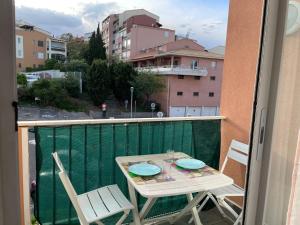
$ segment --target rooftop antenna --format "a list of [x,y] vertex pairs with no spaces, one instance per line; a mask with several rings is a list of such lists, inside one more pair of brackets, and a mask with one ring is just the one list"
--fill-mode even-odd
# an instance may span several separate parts
[[192,29],[193,28],[189,28],[187,31],[186,36],[187,39],[189,39]]

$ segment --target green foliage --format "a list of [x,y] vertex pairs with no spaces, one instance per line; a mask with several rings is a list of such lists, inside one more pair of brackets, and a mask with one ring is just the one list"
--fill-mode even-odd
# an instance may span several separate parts
[[61,71],[76,72],[78,72],[87,73],[89,66],[84,60],[70,60],[70,61],[63,64],[63,68],[61,68]]
[[165,88],[165,84],[163,79],[155,74],[148,72],[143,72],[138,74],[135,79],[132,83],[133,87],[135,88],[135,92],[138,98],[139,98],[143,101],[149,102],[150,98],[154,93],[158,93],[164,90]]
[[34,97],[38,97],[40,100],[42,105],[49,105],[56,106],[61,100],[67,96],[67,92],[63,88],[63,81],[62,83],[60,79],[55,79],[51,80],[47,79],[40,79],[32,84],[32,93]]
[[130,97],[130,91],[131,83],[133,82],[137,75],[136,71],[131,64],[126,63],[122,62],[117,62],[110,65],[110,74],[113,93],[118,100],[122,100],[129,99]]
[[106,60],[106,52],[102,38],[100,31],[99,24],[98,25],[96,34],[94,31],[89,41],[89,45],[87,50],[84,55],[85,58],[88,64],[91,65],[95,59],[99,59]]
[[27,77],[23,74],[17,74],[17,84],[23,87],[26,87],[27,85]]
[[111,83],[108,65],[107,65],[106,61],[100,60],[94,60],[94,61],[91,66],[87,75],[87,87],[89,95],[94,104],[97,105],[101,104],[111,93]]
[[56,68],[58,61],[59,60],[53,59],[47,59],[45,62],[44,69],[47,70],[51,70],[56,69]]
[[84,59],[85,53],[88,49],[88,43],[75,41],[76,40],[71,40],[73,41],[68,42],[67,48],[68,50],[68,54],[67,58],[69,61],[72,60],[80,60]]
[[76,78],[72,75],[66,75],[65,79],[63,80],[64,82],[64,87],[67,91],[70,96],[76,98],[78,98],[80,95],[80,82],[78,78]]
[[35,68],[30,67],[26,67],[26,72],[31,72],[47,70],[55,70],[60,69],[60,65],[62,64],[61,62],[57,60],[52,58],[53,59],[48,59],[46,60],[44,65],[40,65],[39,67]]

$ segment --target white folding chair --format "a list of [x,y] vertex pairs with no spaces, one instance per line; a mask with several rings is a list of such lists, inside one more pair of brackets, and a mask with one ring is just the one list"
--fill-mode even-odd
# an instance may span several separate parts
[[[224,217],[228,217],[223,210],[222,207],[226,208],[236,219],[235,220],[234,225],[236,225],[242,222],[242,211],[239,215],[234,211],[224,199],[228,197],[244,196],[244,189],[236,184],[233,184],[228,186],[216,189],[210,190],[207,196],[198,209],[198,212],[200,212],[210,198]],[[221,169],[221,173],[224,173],[228,160],[229,159],[233,160],[247,167],[248,159],[249,147],[248,145],[235,140],[232,140],[226,157]],[[190,224],[193,220],[193,217],[189,221]]]
[[134,209],[133,205],[129,202],[120,190],[117,185],[112,185],[103,187],[80,195],[78,195],[73,187],[57,153],[56,152],[52,154],[55,161],[59,169],[59,176],[68,195],[75,209],[79,219],[81,225],[88,225],[92,223],[95,223],[100,225],[104,225],[100,220],[116,214],[124,211],[123,215],[115,225],[121,225],[127,217],[131,209]]

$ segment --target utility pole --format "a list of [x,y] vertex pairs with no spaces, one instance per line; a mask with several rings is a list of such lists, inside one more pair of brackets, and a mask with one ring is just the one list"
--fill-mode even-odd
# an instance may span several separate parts
[[131,94],[131,113],[130,114],[132,119],[133,117],[133,95],[134,87],[132,87],[130,88]]

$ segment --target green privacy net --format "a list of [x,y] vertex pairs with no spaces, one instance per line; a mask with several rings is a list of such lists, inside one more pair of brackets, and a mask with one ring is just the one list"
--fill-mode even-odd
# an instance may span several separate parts
[[[200,120],[198,121],[154,122],[119,124],[85,125],[76,125],[60,127],[36,127],[35,131],[37,146],[36,152],[37,168],[37,187],[35,207],[35,211],[36,217],[41,224],[79,224],[76,213],[72,206],[59,178],[57,172],[51,153],[57,151],[68,173],[71,181],[78,194],[86,192],[106,185],[117,184],[128,198],[127,181],[115,161],[116,156],[154,154],[165,153],[170,149],[183,152],[202,161],[211,166],[217,168],[219,164],[220,142],[220,120]],[[186,196],[178,196],[159,199],[149,214],[149,217],[161,215],[179,210],[186,205]],[[117,216],[103,221],[106,224],[115,224],[118,218]],[[138,195],[138,199],[139,209],[143,206],[145,199]],[[131,217],[127,219],[130,221]]]

